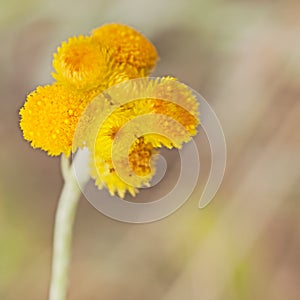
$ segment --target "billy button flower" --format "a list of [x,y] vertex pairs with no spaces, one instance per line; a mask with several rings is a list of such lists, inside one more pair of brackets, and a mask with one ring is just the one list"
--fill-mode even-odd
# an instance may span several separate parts
[[[67,158],[80,147],[87,147],[91,153],[90,162],[90,176],[95,179],[96,184],[100,189],[106,187],[112,196],[117,193],[122,199],[128,191],[134,197],[141,186],[148,186],[155,172],[155,161],[159,147],[179,148],[195,134],[199,122],[197,101],[189,89],[174,78],[167,77],[155,80],[140,77],[147,77],[155,66],[158,56],[155,47],[143,35],[127,25],[117,24],[107,24],[94,30],[90,36],[71,37],[59,47],[53,57],[53,76],[55,81],[52,85],[40,86],[28,95],[25,103],[20,112],[20,125],[25,139],[30,142],[33,148],[40,148],[52,156],[62,155],[62,172],[65,183],[59,200],[55,222],[52,273],[49,295],[50,300],[65,300],[67,293],[68,271],[70,256],[72,227],[80,193],[78,185],[85,186],[89,179],[89,174],[84,173],[76,179]],[[76,154],[75,160],[82,158]]]
[[[127,138],[133,136],[135,128],[131,126],[127,127],[131,120],[134,120],[138,115],[135,114],[133,108],[135,101],[120,106],[111,113],[104,121],[101,125],[96,134],[92,134],[93,138],[93,145],[91,145],[90,150],[92,149],[91,162],[91,174],[100,190],[105,186],[113,196],[116,192],[122,199],[125,195],[126,191],[129,191],[131,195],[135,196],[139,188],[145,185],[148,185],[155,172],[153,156],[157,152],[151,143],[144,143],[144,137],[136,138],[132,145],[128,145]],[[126,172],[128,172],[128,176],[132,176],[130,183],[120,177],[115,167],[114,163]],[[114,162],[113,164],[113,152],[112,148],[114,143],[118,143],[120,157],[114,157]],[[127,135],[124,134],[124,127]],[[120,133],[121,129],[123,133]],[[123,155],[124,153],[129,155]],[[129,166],[127,163],[129,160]]]
[[106,24],[92,31],[92,38],[100,43],[105,48],[108,55],[113,62],[120,68],[128,74],[130,78],[135,78],[148,76],[155,66],[158,59],[158,55],[156,49],[152,43],[140,33],[134,29],[126,25],[120,24]]
[[[49,300],[66,299],[67,294],[68,270],[70,258],[72,228],[76,210],[80,195],[79,182],[83,186],[90,180],[87,173],[76,180],[68,159],[71,153],[76,151],[78,147],[88,147],[92,155],[91,162],[91,174],[99,188],[106,186],[111,194],[117,193],[123,198],[128,190],[134,196],[140,187],[148,184],[155,172],[154,159],[157,152],[155,143],[142,136],[137,137],[130,145],[121,143],[127,150],[127,157],[121,155],[113,158],[111,150],[119,131],[126,123],[142,113],[135,102],[124,104],[120,109],[111,114],[101,129],[83,125],[97,124],[97,116],[104,114],[110,106],[117,105],[118,101],[113,104],[109,99],[97,107],[93,115],[85,115],[86,110],[102,92],[115,85],[131,79],[147,76],[154,67],[158,58],[155,47],[142,35],[135,30],[125,25],[117,24],[107,24],[93,31],[92,35],[86,36],[71,37],[59,47],[53,57],[53,76],[55,80],[54,84],[38,87],[28,95],[25,104],[20,110],[20,125],[25,139],[30,142],[32,148],[40,148],[52,156],[61,155],[63,177],[65,182],[58,204],[55,222],[52,273],[49,294]],[[115,163],[120,167],[136,175],[131,182],[125,182],[120,175],[115,167]],[[151,111],[160,110],[159,105],[150,103]],[[146,115],[147,109],[145,105],[142,110]],[[116,97],[122,102],[122,97]],[[96,134],[100,131],[100,136]]]
[[[122,179],[115,168],[115,166],[111,159],[105,159],[98,155],[93,155],[91,161],[91,175],[99,189],[106,187],[112,196],[118,194],[119,197],[124,198],[127,191],[134,197],[138,192],[138,188],[145,186],[149,186],[149,183],[155,172],[155,158],[154,154],[158,153],[150,143],[145,143],[142,137],[135,141],[130,150],[127,158],[122,160],[115,161],[119,168],[130,172],[132,176],[130,182],[130,183]],[[130,170],[128,167],[128,161],[129,162]]]
[[71,151],[74,132],[79,119],[87,105],[95,95],[95,91],[86,93],[82,93],[68,88],[60,84],[55,83],[52,85],[40,86],[34,91],[29,94],[25,103],[20,112],[21,119],[20,124],[25,139],[31,142],[32,148],[40,148],[52,156],[56,156],[63,153],[68,157]]
[[[149,81],[149,83],[144,87],[147,91],[146,95],[150,95],[152,96],[141,101],[136,101],[136,104],[133,109],[136,114],[143,112],[145,114],[158,114],[162,116],[156,119],[155,127],[160,131],[160,128],[163,128],[164,135],[154,133],[145,135],[145,142],[150,142],[156,149],[164,146],[170,149],[174,147],[177,148],[181,148],[182,144],[189,141],[193,135],[197,134],[197,127],[199,124],[198,102],[190,89],[186,85],[179,82],[176,78],[168,76]],[[169,137],[172,137],[173,142]]]
[[[137,193],[139,188],[144,185],[148,185],[155,172],[154,160],[157,149],[163,146],[170,148],[181,148],[183,143],[189,141],[196,132],[196,128],[199,123],[197,102],[193,94],[187,87],[173,78],[167,77],[158,79],[141,79],[129,81],[107,90],[108,99],[100,98],[90,104],[84,116],[83,127],[92,127],[90,143],[92,176],[99,188],[107,187],[111,195],[117,194],[123,198],[128,190],[133,196]],[[117,145],[117,150],[113,151],[113,147]],[[94,118],[94,126],[90,126]],[[122,170],[122,176],[118,171]],[[103,111],[101,115],[99,109]]]
[[67,42],[63,42],[54,55],[54,58],[52,64],[55,71],[51,74],[59,83],[76,89],[86,91],[95,88],[102,87],[103,90],[116,83],[115,78],[121,71],[114,67],[105,52],[102,44],[97,42],[89,36],[70,37]]

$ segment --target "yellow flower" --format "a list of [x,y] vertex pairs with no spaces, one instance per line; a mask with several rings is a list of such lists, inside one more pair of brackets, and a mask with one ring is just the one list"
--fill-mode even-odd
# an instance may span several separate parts
[[62,153],[69,157],[71,150],[74,132],[78,121],[83,111],[89,102],[93,98],[93,94],[89,93],[81,93],[69,89],[59,84],[54,84],[42,87],[40,86],[34,91],[29,94],[23,108],[21,108],[20,113],[21,117],[20,126],[23,131],[24,138],[31,142],[31,146],[34,148],[40,148],[48,152],[49,155],[56,156]]
[[31,142],[32,148],[40,148],[53,156],[62,154],[69,155],[80,147],[88,147],[91,153],[91,174],[99,188],[106,186],[112,196],[117,193],[122,199],[127,191],[134,196],[141,187],[149,185],[155,171],[155,159],[160,147],[179,148],[195,134],[199,121],[197,101],[190,90],[174,78],[166,77],[154,80],[146,78],[131,81],[131,79],[147,76],[154,67],[158,58],[155,47],[140,33],[128,26],[119,24],[108,24],[94,30],[91,36],[72,37],[62,44],[54,55],[53,63],[55,83],[51,85],[40,86],[28,95],[24,106],[20,111],[20,125],[25,139]]
[[114,76],[121,72],[112,65],[105,53],[102,46],[89,36],[81,36],[69,38],[67,42],[63,42],[54,55],[53,66],[56,72],[51,75],[59,82],[79,90],[88,90],[102,86],[103,90],[114,84]]
[[[163,77],[155,80],[151,79],[147,81],[143,80],[140,94],[143,97],[147,97],[131,103],[132,109],[134,115],[151,114],[155,114],[158,116],[152,119],[152,124],[147,124],[145,127],[152,128],[153,133],[145,135],[145,141],[150,143],[155,147],[159,147],[164,146],[168,148],[180,148],[183,142],[189,141],[191,137],[197,133],[197,127],[199,124],[198,102],[190,89],[185,85],[177,81],[176,78],[170,77]],[[138,91],[134,97],[138,98]],[[141,122],[140,127],[145,125]],[[149,118],[147,122],[151,122]]]
[[138,188],[149,183],[154,173],[153,160],[158,148],[164,146],[168,148],[181,148],[183,143],[189,141],[192,135],[196,134],[196,129],[199,123],[197,102],[195,97],[186,85],[182,84],[173,78],[167,77],[153,80],[147,78],[127,81],[107,90],[93,101],[87,108],[78,126],[78,131],[83,133],[87,140],[87,144],[92,153],[92,173],[99,188],[106,186],[112,195],[116,193],[123,197],[128,190],[132,195],[136,193]]
[[127,25],[119,24],[106,24],[92,31],[92,37],[107,49],[106,50],[110,58],[132,78],[142,77],[148,75],[154,67],[158,59],[158,56],[155,48],[150,41],[143,36],[143,35]]
[[127,191],[134,197],[140,188],[143,186],[149,186],[149,183],[155,172],[154,160],[154,156],[157,152],[150,143],[145,143],[143,137],[141,137],[135,141],[129,151],[128,158],[122,159],[115,159],[114,162],[110,159],[104,159],[98,155],[92,155],[91,164],[91,175],[95,180],[97,186],[101,190],[105,185],[112,196],[117,193],[123,199]]

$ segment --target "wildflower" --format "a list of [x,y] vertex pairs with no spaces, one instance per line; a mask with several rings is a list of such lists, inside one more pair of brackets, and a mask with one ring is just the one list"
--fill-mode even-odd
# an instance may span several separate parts
[[106,187],[112,196],[117,193],[122,199],[127,191],[134,196],[142,186],[148,186],[155,172],[155,161],[160,147],[179,148],[195,134],[199,122],[197,101],[190,90],[174,78],[168,77],[153,80],[148,78],[130,80],[148,75],[155,65],[158,58],[155,47],[142,35],[128,26],[119,24],[108,24],[94,30],[90,36],[73,37],[62,43],[54,55],[53,64],[54,70],[53,77],[57,80],[52,85],[40,86],[28,95],[25,103],[20,112],[21,119],[20,124],[25,139],[29,141],[33,148],[40,148],[52,156],[63,154],[67,157],[79,147],[88,147],[91,154],[90,161],[91,175],[99,189]]
[[67,42],[63,42],[54,55],[53,63],[52,63],[56,73],[52,73],[52,76],[59,82],[63,84],[68,85],[76,89],[90,89],[99,86],[107,76],[108,71],[108,67],[105,56],[99,43],[95,43],[90,37],[80,35],[82,36],[69,38]]
[[34,91],[29,94],[25,103],[20,112],[21,119],[20,124],[25,139],[31,142],[32,148],[40,148],[52,156],[56,156],[63,153],[68,157],[71,151],[74,132],[78,121],[82,113],[89,102],[93,98],[93,94],[86,94],[71,90],[62,85],[56,83],[52,85],[40,86]]
[[[154,163],[158,148],[164,146],[170,149],[174,147],[181,148],[183,143],[189,141],[196,132],[196,128],[199,123],[196,99],[188,88],[173,78],[165,78],[158,79],[143,79],[131,80],[110,88],[98,97],[88,106],[79,123],[78,132],[85,132],[84,136],[88,137],[88,146],[92,153],[91,158],[92,175],[100,189],[106,186],[112,195],[116,193],[122,198],[127,189],[131,194],[136,194],[140,186],[149,185],[155,169]],[[188,111],[186,107],[193,111]]]
[[136,78],[146,76],[152,71],[157,61],[158,57],[156,50],[152,43],[141,34],[129,26],[120,24],[106,24],[92,31],[92,37],[104,46],[111,59],[128,74],[130,78]]
[[112,158],[106,159],[99,155],[92,155],[91,160],[91,175],[95,180],[96,185],[101,189],[106,186],[112,196],[116,193],[123,199],[127,190],[132,196],[135,196],[141,186],[149,186],[149,183],[155,172],[155,159],[154,155],[158,153],[150,143],[145,143],[143,137],[141,137],[135,141],[128,152],[128,156],[118,157],[113,161]]

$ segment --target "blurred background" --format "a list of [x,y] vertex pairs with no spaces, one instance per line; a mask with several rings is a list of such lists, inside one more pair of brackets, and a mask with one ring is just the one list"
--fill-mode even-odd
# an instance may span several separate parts
[[229,0],[78,0],[72,1],[0,0],[0,87],[1,91],[0,128],[1,143],[0,164],[0,300],[28,299],[35,300],[47,299],[50,272],[54,215],[62,184],[58,158],[51,158],[41,151],[32,149],[23,139],[19,127],[18,111],[23,104],[27,93],[37,86],[51,82],[51,55],[62,41],[73,35],[85,34],[106,22],[121,22],[132,26],[145,34],[157,47],[161,59],[153,75],[173,75],[203,95],[218,115],[226,136],[228,151],[227,169],[222,186],[212,203],[203,210],[198,209],[198,201],[208,174],[209,148],[201,131],[198,138],[203,139],[203,150],[200,154],[203,168],[198,185],[188,202],[171,216],[155,223],[138,225],[119,223],[101,214],[82,197],[76,219],[70,277],[69,300],[144,299],[177,300],[186,299],[220,300],[225,299],[283,299],[296,300],[300,299],[300,114],[300,4],[298,0],[273,1]]

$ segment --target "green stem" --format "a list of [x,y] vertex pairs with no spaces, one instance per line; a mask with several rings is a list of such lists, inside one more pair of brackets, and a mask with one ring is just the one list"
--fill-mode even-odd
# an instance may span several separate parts
[[69,166],[68,160],[65,156],[61,156],[61,167],[65,183],[60,196],[56,213],[54,232],[52,270],[51,281],[49,293],[49,300],[64,300],[66,299],[68,283],[68,275],[71,253],[72,235],[74,220],[81,193],[77,180],[73,172],[73,168]]

